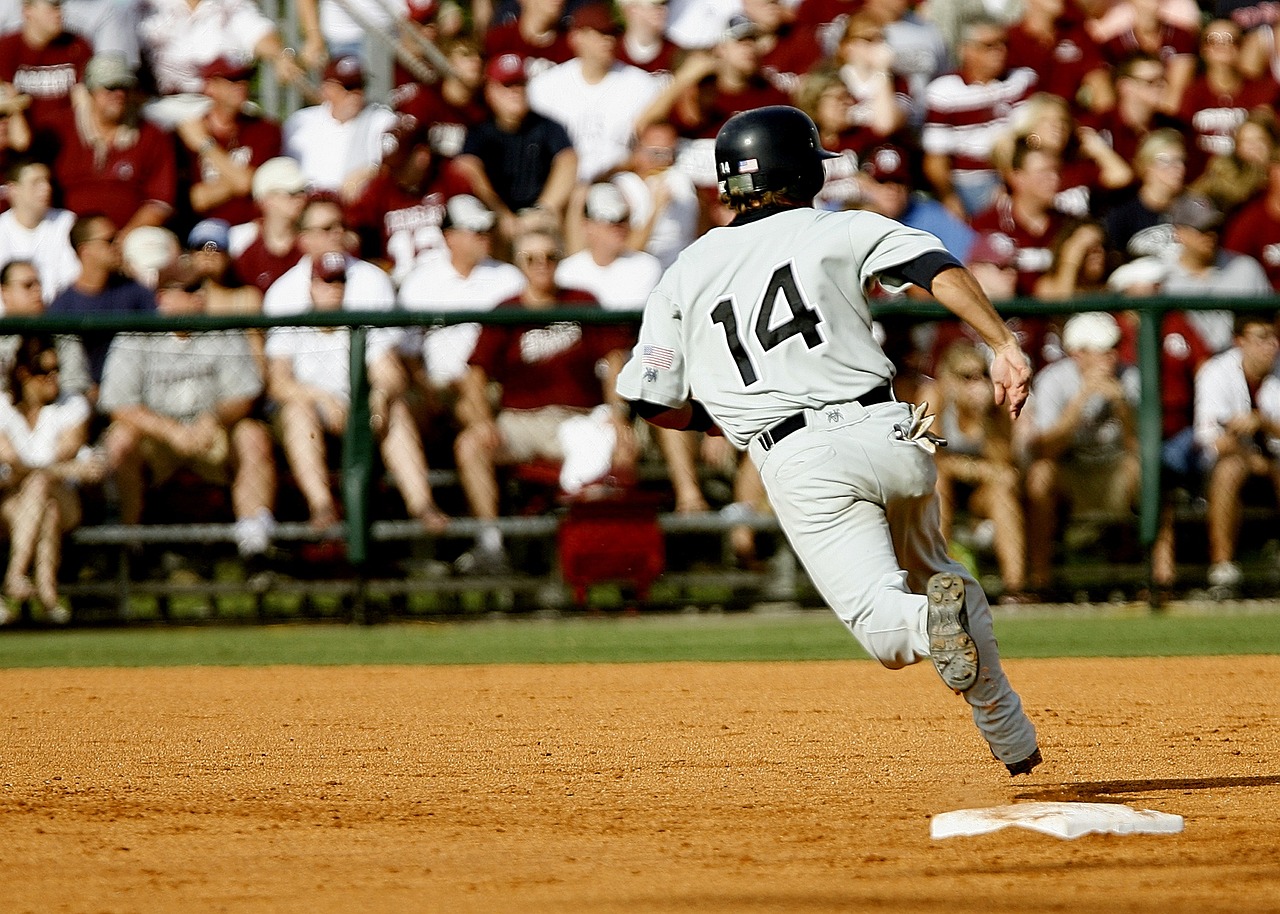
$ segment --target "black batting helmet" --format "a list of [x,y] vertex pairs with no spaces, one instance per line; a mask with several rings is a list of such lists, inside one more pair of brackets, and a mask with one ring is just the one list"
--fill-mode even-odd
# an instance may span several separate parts
[[824,149],[816,126],[809,116],[797,108],[779,105],[763,107],[742,112],[728,119],[716,135],[715,152],[718,186],[721,196],[755,195],[767,191],[785,191],[799,200],[807,200],[819,193],[825,178],[822,161],[840,156]]

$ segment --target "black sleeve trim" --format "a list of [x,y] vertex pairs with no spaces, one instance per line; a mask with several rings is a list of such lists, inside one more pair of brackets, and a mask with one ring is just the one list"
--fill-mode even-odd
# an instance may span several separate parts
[[703,405],[698,400],[691,400],[690,405],[692,409],[692,415],[686,429],[696,431],[707,431],[715,426],[715,421],[709,414]]
[[648,420],[664,412],[668,411],[670,407],[642,400],[627,401],[633,417],[638,417],[642,419]]
[[963,266],[954,256],[945,251],[929,251],[915,259],[898,267],[894,272],[897,276],[927,291],[931,291],[932,281],[940,273],[947,269]]

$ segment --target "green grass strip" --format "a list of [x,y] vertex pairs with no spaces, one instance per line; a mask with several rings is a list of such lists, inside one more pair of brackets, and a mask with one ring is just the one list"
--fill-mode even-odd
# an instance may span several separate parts
[[[694,661],[779,661],[865,658],[865,654],[829,612],[817,611],[790,615],[714,614],[552,619],[504,619],[441,623],[399,623],[368,627],[335,624],[4,632],[0,637],[0,668],[187,666],[462,664]],[[1256,613],[1093,615],[1064,610],[1056,614],[997,619],[997,631],[1004,657],[1159,656],[1280,653],[1280,613]]]

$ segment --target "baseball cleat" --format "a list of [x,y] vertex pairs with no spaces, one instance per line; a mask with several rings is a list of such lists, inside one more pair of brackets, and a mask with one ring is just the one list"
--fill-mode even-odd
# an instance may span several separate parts
[[1020,762],[1014,763],[1007,763],[1006,766],[1011,776],[1016,776],[1030,773],[1038,765],[1042,763],[1043,759],[1040,751],[1037,747],[1030,756]]
[[946,685],[959,694],[976,684],[979,668],[978,648],[967,630],[967,611],[965,601],[965,585],[963,579],[955,573],[941,572],[930,577],[927,588],[927,628],[930,656],[933,664]]

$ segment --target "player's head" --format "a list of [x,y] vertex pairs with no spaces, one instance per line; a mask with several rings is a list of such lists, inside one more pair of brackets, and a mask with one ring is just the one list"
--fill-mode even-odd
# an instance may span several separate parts
[[716,137],[715,152],[718,186],[722,200],[735,208],[746,208],[758,202],[766,202],[766,197],[806,204],[818,193],[824,182],[823,160],[839,156],[823,149],[817,127],[809,116],[797,108],[786,106],[769,106],[738,113],[725,122]]

